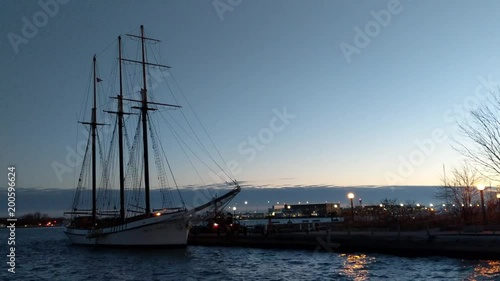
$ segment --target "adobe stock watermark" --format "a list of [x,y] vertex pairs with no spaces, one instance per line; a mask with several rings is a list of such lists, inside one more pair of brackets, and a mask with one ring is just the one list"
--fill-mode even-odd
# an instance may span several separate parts
[[317,245],[313,253],[313,258],[317,260],[318,258],[319,253],[325,253],[323,252],[333,253],[338,252],[340,248],[341,244],[339,243],[332,242],[332,237],[333,237],[332,233],[329,232],[331,231],[327,231],[326,237],[326,241],[321,237],[317,237],[316,239]]
[[344,41],[338,44],[348,64],[352,61],[352,55],[356,54],[359,55],[363,49],[369,46],[371,42],[371,40],[379,35],[383,28],[386,28],[391,22],[394,15],[400,14],[403,10],[403,8],[399,0],[389,0],[386,8],[377,12],[373,10],[370,13],[373,19],[365,24],[363,30],[359,26],[354,27],[354,31],[353,44],[349,44]]
[[[57,161],[52,161],[51,166],[59,182],[63,182],[65,174],[73,172],[75,168],[79,167],[82,163],[86,148],[89,135],[89,130],[83,130],[81,134],[85,137],[79,141],[74,148],[69,145],[65,147],[67,153],[63,162]],[[162,84],[165,80],[164,78],[171,74],[167,70],[151,69],[149,73],[151,80],[150,91],[154,90]],[[113,117],[112,115],[107,114],[98,122],[106,124],[114,124]],[[113,126],[104,126],[101,130],[101,135],[107,135],[113,133]],[[136,85],[133,89],[134,94],[140,92],[142,87]]]
[[489,95],[493,93],[498,93],[500,83],[493,80],[492,76],[488,74],[488,77],[478,76],[478,84],[474,90],[474,94],[467,97],[460,103],[454,104],[444,112],[442,116],[446,126],[433,128],[429,137],[422,139],[418,139],[414,141],[414,148],[406,155],[399,155],[397,168],[392,172],[385,173],[386,182],[390,185],[395,185],[403,183],[405,178],[412,176],[416,169],[424,164],[429,157],[434,153],[439,146],[448,140],[448,131],[455,130],[458,128],[457,122],[465,119],[468,114],[479,106],[483,102],[487,100]]
[[211,3],[214,8],[221,22],[224,21],[224,14],[227,12],[233,12],[236,7],[240,5],[243,1],[244,0],[215,0]]
[[245,141],[241,142],[238,146],[238,152],[243,156],[247,155],[246,161],[249,162],[253,161],[256,157],[259,151],[263,151],[267,145],[273,141],[275,134],[282,131],[290,124],[290,120],[295,119],[297,115],[288,113],[285,106],[280,112],[277,108],[273,109],[274,116],[270,120],[268,126],[260,129],[256,136],[251,136]]
[[21,44],[28,44],[30,39],[33,39],[38,33],[40,28],[44,27],[49,23],[49,19],[55,17],[59,13],[61,6],[59,5],[65,5],[71,1],[69,0],[40,0],[37,2],[41,9],[33,14],[30,18],[25,16],[21,18],[22,24],[20,33],[8,32],[7,37],[16,55],[20,52],[19,48]]
[[[246,157],[245,159],[248,163],[254,161],[257,157],[259,152],[261,152],[274,140],[275,135],[283,131],[291,124],[291,120],[295,119],[298,115],[289,113],[285,105],[281,110],[275,108],[272,110],[273,114],[266,127],[262,127],[255,135],[250,136],[245,140],[241,142],[237,147],[237,150],[240,155]],[[213,198],[208,190],[198,190],[193,198],[193,202],[194,206],[202,204]],[[226,162],[227,167],[232,175],[235,177],[240,174],[243,170],[240,164],[237,160],[231,160]],[[209,175],[214,181],[219,181],[227,176],[223,171],[215,173],[210,170]]]

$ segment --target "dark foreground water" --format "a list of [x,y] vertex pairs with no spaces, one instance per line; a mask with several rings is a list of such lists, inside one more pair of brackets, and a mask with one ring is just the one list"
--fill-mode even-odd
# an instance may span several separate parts
[[0,229],[2,266],[0,280],[160,280],[382,280],[500,280],[500,261],[478,261],[454,259],[441,257],[417,258],[406,258],[375,254],[354,254],[316,253],[311,251],[285,250],[268,250],[241,248],[195,247],[173,250],[139,250],[101,249],[69,245],[62,228],[45,228],[41,229],[18,229],[16,235],[16,274],[7,272],[7,229]]

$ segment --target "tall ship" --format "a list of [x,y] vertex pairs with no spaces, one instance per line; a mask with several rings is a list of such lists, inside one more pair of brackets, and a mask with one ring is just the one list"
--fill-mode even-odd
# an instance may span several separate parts
[[[222,211],[240,191],[241,187],[231,173],[197,114],[193,111],[206,139],[210,140],[211,146],[205,145],[202,136],[196,133],[195,127],[186,116],[172,91],[173,103],[162,102],[163,93],[157,94],[157,88],[171,89],[178,84],[176,80],[167,81],[173,77],[168,65],[149,61],[148,57],[160,58],[161,54],[149,45],[159,45],[160,41],[146,35],[142,25],[138,34],[126,34],[136,47],[136,57],[125,57],[121,35],[117,40],[117,57],[113,58],[116,67],[111,67],[110,81],[107,85],[108,92],[117,93],[103,98],[103,79],[98,71],[97,56],[93,56],[88,93],[92,98],[87,101],[91,107],[85,121],[80,121],[88,130],[87,140],[77,181],[74,199],[70,210],[64,213],[68,221],[64,231],[73,244],[115,246],[186,246],[191,225],[197,220],[203,220]],[[188,160],[182,167],[180,176],[175,175],[174,160],[184,154]],[[182,195],[189,186],[193,188],[190,192],[195,195],[191,206],[186,205]],[[170,135],[172,143],[177,143],[179,148],[168,150],[174,145],[162,145],[166,135]],[[182,187],[180,182],[189,183],[190,176],[199,178],[198,184],[187,184]],[[200,175],[210,175],[211,179],[218,178],[219,182],[209,183]],[[210,153],[209,147],[214,148],[223,163]],[[164,82],[165,87],[157,87],[159,83],[152,83],[153,78]],[[151,69],[156,69],[161,74],[151,78]],[[193,173],[189,176],[185,171],[188,167]],[[180,117],[172,114],[181,110]],[[191,109],[191,104],[180,91]],[[218,196],[213,190],[224,193]],[[167,134],[160,130],[166,127]],[[199,160],[200,164],[195,164],[193,160]],[[157,119],[163,119],[165,126]]]

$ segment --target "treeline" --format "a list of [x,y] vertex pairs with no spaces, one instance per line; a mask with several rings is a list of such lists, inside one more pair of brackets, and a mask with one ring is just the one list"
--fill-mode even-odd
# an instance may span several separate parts
[[[29,213],[17,218],[16,225],[21,226],[58,226],[63,224],[64,217],[51,217],[46,214],[43,214],[39,212],[35,212],[33,213]],[[8,218],[1,218],[0,220],[2,224],[8,225],[8,224],[13,221],[7,221]]]

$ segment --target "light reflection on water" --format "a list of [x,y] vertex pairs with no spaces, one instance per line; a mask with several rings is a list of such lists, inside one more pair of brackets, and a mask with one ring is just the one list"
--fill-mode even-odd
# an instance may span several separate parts
[[359,281],[368,280],[369,273],[366,267],[368,263],[369,264],[374,262],[376,258],[374,257],[370,257],[364,254],[348,254],[350,255],[341,254],[340,257],[346,257],[343,263],[344,268],[342,269],[347,277],[353,278],[353,280]]
[[474,268],[474,272],[469,276],[469,280],[491,280],[496,278],[496,280],[500,279],[500,261],[480,261]]
[[[295,250],[272,250],[241,248],[205,247],[191,247],[175,250],[137,250],[103,249],[73,246],[69,245],[67,239],[60,229],[18,229],[16,238],[17,243],[16,256],[18,257],[17,272],[15,276],[7,272],[5,267],[0,273],[0,280],[180,280],[446,280],[500,280],[500,261],[476,261],[455,259],[442,257],[410,258],[376,254],[344,254]],[[6,243],[0,243],[1,253],[6,253]],[[7,232],[2,228],[0,235],[6,236]]]

